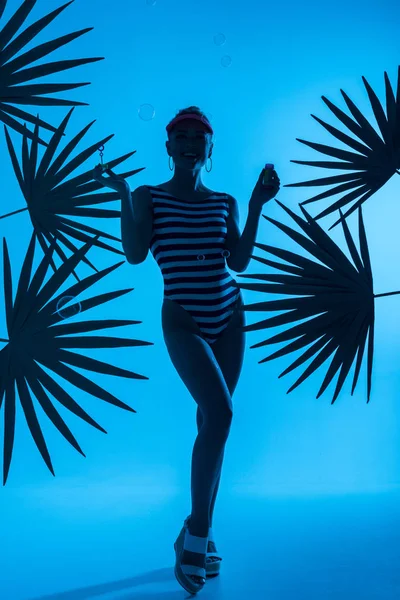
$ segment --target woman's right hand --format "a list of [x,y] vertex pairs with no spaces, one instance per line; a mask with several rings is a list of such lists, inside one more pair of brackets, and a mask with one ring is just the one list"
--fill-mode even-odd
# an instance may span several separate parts
[[[116,175],[111,169],[104,169],[101,165],[97,165],[93,170],[93,179],[97,181],[103,185],[103,187],[108,187],[119,193],[121,195],[126,192],[131,193],[129,183],[121,176]],[[103,174],[104,172],[108,173],[109,177],[105,177]]]

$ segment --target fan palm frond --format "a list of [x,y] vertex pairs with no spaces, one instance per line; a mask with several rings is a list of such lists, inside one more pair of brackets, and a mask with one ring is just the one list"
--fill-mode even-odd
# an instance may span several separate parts
[[[152,343],[133,339],[101,336],[83,336],[79,334],[106,328],[142,323],[139,321],[108,319],[69,323],[57,311],[58,302],[66,295],[74,298],[121,265],[121,262],[89,276],[53,297],[94,242],[93,239],[78,250],[44,283],[51,257],[56,243],[53,239],[30,282],[36,236],[33,234],[21,271],[16,294],[13,302],[11,269],[6,241],[3,237],[4,288],[8,342],[0,352],[0,409],[5,396],[4,458],[3,471],[3,486],[6,482],[11,462],[14,441],[16,408],[15,387],[16,382],[21,404],[33,439],[49,470],[54,475],[52,463],[34,407],[28,384],[48,417],[70,444],[80,453],[85,456],[74,436],[47,395],[45,389],[53,395],[63,406],[100,431],[108,433],[88,415],[77,403],[42,367],[44,366],[82,390],[115,406],[131,412],[137,412],[86,377],[71,369],[68,365],[95,372],[133,379],[148,379],[148,377],[72,352],[70,348],[112,348],[154,345]],[[134,288],[130,288],[94,296],[79,303],[81,312],[102,304],[129,292]]]
[[[42,77],[86,64],[104,60],[104,57],[98,57],[82,59],[73,59],[52,62],[33,67],[28,66],[33,63],[90,31],[93,27],[86,28],[39,45],[15,58],[15,55],[26,46],[60,14],[73,0],[56,9],[27,28],[13,40],[14,35],[18,32],[36,4],[36,0],[25,0],[0,32],[0,121],[22,134],[24,130],[22,126],[13,116],[35,124],[38,123],[44,128],[50,131],[56,131],[54,127],[42,120],[38,120],[27,112],[11,105],[72,106],[84,106],[89,104],[82,102],[77,102],[61,99],[41,97],[45,94],[60,92],[88,85],[90,82],[70,84],[48,83],[25,85],[17,85]],[[0,12],[0,19],[7,4],[3,0]],[[26,131],[27,138],[33,139],[32,132]],[[39,143],[47,146],[46,142],[40,139]]]
[[[336,186],[301,203],[303,205],[330,197],[336,194],[346,194],[314,218],[320,219],[343,207],[352,201],[357,200],[353,205],[341,218],[345,218],[351,214],[384,185],[400,169],[400,67],[399,65],[396,98],[386,71],[384,74],[386,91],[386,114],[377,96],[365,78],[362,77],[382,138],[342,89],[340,90],[348,107],[354,118],[352,119],[322,95],[322,99],[334,114],[361,142],[331,126],[313,115],[310,115],[335,137],[355,151],[347,151],[321,144],[309,142],[296,138],[300,142],[326,155],[339,159],[335,162],[303,161],[292,160],[293,163],[331,169],[340,169],[350,172],[347,174],[334,176],[292,184],[287,184],[283,187]],[[338,219],[329,229],[335,227],[342,219]]]
[[[62,244],[75,253],[77,249],[68,236],[87,243],[90,233],[121,242],[119,238],[68,218],[75,217],[120,218],[121,211],[91,208],[89,206],[120,199],[119,193],[113,191],[99,194],[89,193],[104,187],[93,178],[93,168],[79,175],[64,181],[74,170],[78,168],[97,151],[100,146],[112,138],[113,134],[90,146],[70,160],[66,162],[72,152],[95,121],[90,123],[70,141],[54,160],[58,145],[74,109],[72,108],[54,133],[37,169],[38,147],[38,122],[35,126],[30,153],[25,129],[22,146],[22,169],[20,166],[6,126],[5,129],[7,144],[15,174],[21,190],[27,204],[26,208],[0,216],[0,219],[13,215],[24,210],[28,210],[35,231],[43,251],[47,249],[46,241],[51,242],[56,236],[59,242],[56,246],[56,251],[62,260],[66,260],[66,256],[60,245]],[[109,162],[109,167],[113,168],[133,155],[135,150]],[[96,239],[95,245],[124,256],[124,252]],[[127,177],[138,173],[145,168],[140,168],[121,175]],[[96,271],[95,266],[84,256],[83,261]],[[54,272],[56,268],[53,259],[51,263]],[[75,279],[80,280],[74,271]]]
[[291,392],[313,373],[335,352],[318,394],[317,398],[323,393],[340,368],[332,405],[338,396],[356,355],[357,359],[351,395],[356,387],[368,333],[367,392],[369,403],[371,387],[374,333],[374,298],[399,292],[374,295],[372,273],[361,207],[359,211],[359,228],[360,256],[351,236],[345,218],[341,220],[344,234],[354,265],[312,217],[300,206],[306,221],[277,201],[307,235],[302,234],[268,217],[264,217],[285,233],[305,250],[319,260],[321,264],[290,251],[256,243],[255,246],[280,258],[290,264],[274,262],[255,256],[251,257],[263,264],[271,266],[289,274],[243,274],[238,277],[251,278],[275,283],[238,284],[240,288],[259,292],[298,296],[292,299],[270,301],[244,306],[245,311],[290,311],[245,327],[243,331],[255,331],[290,324],[304,319],[308,320],[251,347],[256,348],[266,345],[294,340],[259,363],[266,362],[312,345],[278,376],[282,377],[316,355],[308,367],[287,392]]

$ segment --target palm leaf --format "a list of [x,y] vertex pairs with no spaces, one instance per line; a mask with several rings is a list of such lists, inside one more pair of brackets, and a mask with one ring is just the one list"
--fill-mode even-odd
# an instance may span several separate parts
[[388,76],[384,71],[386,94],[386,114],[377,96],[365,78],[362,77],[382,138],[375,130],[343,90],[340,90],[349,109],[354,118],[352,119],[322,95],[322,99],[335,115],[361,142],[326,123],[313,115],[310,115],[336,138],[356,152],[342,150],[331,146],[309,142],[296,138],[300,142],[324,154],[338,159],[338,161],[290,161],[294,163],[324,168],[346,170],[348,174],[334,176],[292,184],[287,184],[283,187],[336,186],[301,203],[303,205],[330,197],[336,194],[346,194],[316,216],[317,220],[326,216],[356,200],[352,207],[328,229],[331,229],[361,206],[365,201],[386,184],[389,179],[400,169],[400,67],[399,65],[396,98]]
[[[37,0],[25,0],[9,21],[0,31],[0,121],[23,135],[24,129],[14,117],[39,125],[50,131],[57,131],[51,125],[14,106],[16,104],[22,105],[49,106],[84,106],[88,103],[44,97],[39,97],[45,94],[54,93],[89,85],[90,82],[70,84],[47,83],[43,84],[17,85],[28,81],[73,68],[77,66],[104,60],[103,57],[57,61],[33,67],[28,66],[93,29],[89,27],[36,46],[17,57],[16,54],[25,47],[61,13],[73,0],[56,9],[27,28],[13,40],[14,35],[19,31],[35,5]],[[0,19],[7,3],[3,1],[0,8]],[[33,139],[33,134],[29,131],[25,131],[28,138]],[[40,139],[39,143],[47,146],[46,142]]]
[[[61,293],[60,288],[96,240],[91,240],[69,257],[44,284],[46,275],[57,241],[53,239],[32,278],[31,273],[34,255],[35,237],[33,233],[20,275],[16,295],[13,303],[11,268],[6,241],[3,237],[4,295],[8,336],[7,345],[0,352],[0,409],[4,400],[5,408],[3,486],[6,482],[11,462],[14,439],[16,412],[15,383],[17,387],[21,405],[34,441],[49,470],[54,475],[52,463],[35,410],[28,385],[51,421],[75,449],[85,456],[78,443],[46,393],[50,392],[63,406],[100,431],[108,433],[82,409],[78,404],[42,367],[48,368],[80,389],[110,404],[131,412],[137,412],[86,377],[71,369],[67,364],[95,372],[133,379],[149,379],[144,376],[71,351],[72,348],[110,348],[148,346],[153,343],[133,339],[99,336],[84,336],[80,334],[100,329],[142,323],[134,320],[95,320],[70,323],[57,312],[58,302],[64,297],[76,297],[123,263],[119,262],[76,283]],[[130,288],[95,296],[79,302],[82,312],[125,294],[134,288]]]
[[369,333],[367,365],[367,404],[370,399],[373,356],[374,324],[374,297],[400,293],[374,294],[372,273],[361,208],[359,208],[359,237],[361,256],[358,252],[350,233],[345,218],[341,220],[345,238],[353,263],[348,258],[311,216],[301,207],[305,220],[277,201],[303,231],[304,235],[273,219],[265,217],[318,260],[321,264],[290,251],[258,243],[255,246],[291,264],[284,264],[253,256],[255,260],[290,274],[243,274],[238,276],[273,283],[239,284],[239,288],[260,292],[299,296],[288,300],[267,301],[245,306],[246,311],[289,311],[276,316],[244,327],[243,331],[256,331],[303,321],[276,335],[251,347],[256,348],[266,345],[291,341],[287,345],[259,362],[263,363],[299,350],[305,350],[279,377],[285,375],[315,356],[307,368],[287,392],[292,391],[321,366],[335,352],[318,394],[317,398],[323,393],[335,375],[340,370],[332,404],[337,399],[357,353],[357,358],[351,394],[353,393],[357,383],[367,337]]
[[[91,238],[90,234],[121,242],[120,238],[65,217],[70,216],[75,217],[120,218],[121,210],[109,210],[86,207],[104,203],[121,198],[117,192],[94,194],[90,193],[104,187],[93,179],[93,168],[65,181],[63,180],[78,168],[97,151],[99,147],[113,137],[113,134],[88,147],[75,157],[68,160],[70,155],[94,122],[90,123],[72,139],[58,155],[54,157],[63,134],[74,108],[72,108],[54,133],[37,168],[38,148],[38,122],[35,126],[30,152],[28,148],[28,141],[25,128],[22,145],[22,167],[18,162],[17,156],[6,126],[5,128],[6,140],[14,171],[22,193],[27,204],[26,208],[0,216],[0,219],[11,216],[22,210],[28,210],[35,233],[44,252],[48,249],[46,243],[58,238],[55,249],[60,258],[65,262],[66,256],[61,247],[61,243],[72,252],[76,252],[77,248],[67,237],[74,238],[85,243]],[[124,256],[123,252],[95,238],[94,245]],[[135,153],[135,150],[109,162],[110,169],[123,162]],[[136,174],[145,168],[140,168],[121,175],[127,177]],[[84,256],[83,261],[93,269],[98,269]],[[56,268],[53,260],[50,264],[55,272]],[[80,280],[74,271],[75,279]]]

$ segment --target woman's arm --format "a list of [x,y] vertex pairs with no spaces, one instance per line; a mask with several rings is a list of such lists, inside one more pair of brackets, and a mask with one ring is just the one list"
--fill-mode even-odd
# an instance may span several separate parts
[[236,272],[242,272],[246,270],[250,260],[253,250],[258,228],[259,220],[261,213],[261,208],[255,207],[250,204],[249,206],[247,220],[242,234],[240,234],[239,223],[239,214],[237,201],[234,197],[229,195],[231,202],[230,214],[227,220],[227,233],[226,246],[230,253],[230,255],[227,260],[227,264],[230,269]]

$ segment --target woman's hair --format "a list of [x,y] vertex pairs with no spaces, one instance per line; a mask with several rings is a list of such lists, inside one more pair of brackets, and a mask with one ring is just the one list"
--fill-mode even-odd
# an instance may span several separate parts
[[[199,107],[195,106],[190,106],[190,107],[183,109],[179,110],[177,113],[170,122],[176,117],[184,114],[193,113],[206,118],[209,122],[209,120],[206,114],[201,111]],[[168,136],[169,138],[169,133]]]

